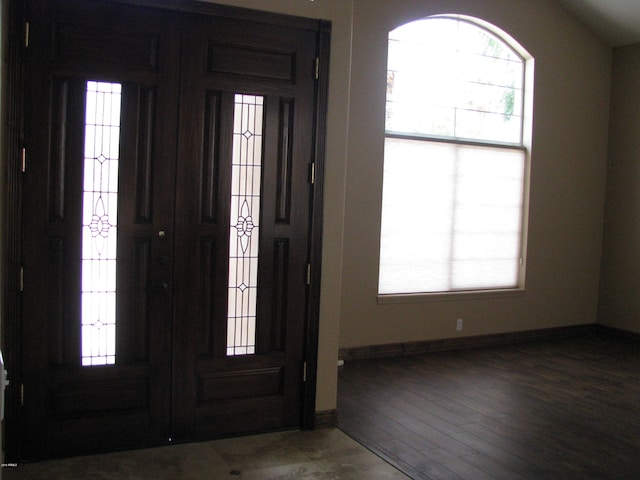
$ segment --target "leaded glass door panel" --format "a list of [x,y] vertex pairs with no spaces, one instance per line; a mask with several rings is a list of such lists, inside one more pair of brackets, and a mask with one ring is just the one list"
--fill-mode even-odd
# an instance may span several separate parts
[[308,272],[313,185],[309,177],[315,152],[313,137],[317,78],[313,75],[319,24],[309,21],[268,23],[257,14],[195,14],[127,5],[120,1],[35,0],[31,5],[27,111],[25,126],[29,163],[24,176],[24,307],[22,344],[24,377],[23,440],[25,458],[39,458],[154,445],[226,435],[300,426],[303,406],[305,331],[308,314]]

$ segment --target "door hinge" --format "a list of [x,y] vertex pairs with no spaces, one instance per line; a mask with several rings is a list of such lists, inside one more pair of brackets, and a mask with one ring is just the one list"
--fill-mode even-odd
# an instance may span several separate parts
[[306,382],[307,378],[307,361],[303,362],[303,382]]
[[314,162],[310,164],[310,182],[313,186],[315,184],[316,176],[315,162]]
[[306,284],[309,285],[311,284],[311,263],[307,264],[306,280]]
[[315,79],[318,80],[319,78],[320,62],[319,57],[316,57],[315,60]]
[[21,266],[19,272],[19,291],[22,292],[24,291],[24,268],[25,267]]
[[29,47],[30,33],[30,24],[29,22],[25,22],[24,32],[24,36],[25,48],[27,48]]
[[24,173],[26,172],[26,148],[23,147],[22,149],[21,156],[21,172]]
[[20,406],[23,407],[24,405],[24,384],[21,383],[20,388]]

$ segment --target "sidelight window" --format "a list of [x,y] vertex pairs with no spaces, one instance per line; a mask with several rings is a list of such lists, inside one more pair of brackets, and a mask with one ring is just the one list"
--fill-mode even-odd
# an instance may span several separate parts
[[227,356],[255,354],[257,306],[258,258],[262,155],[263,105],[263,97],[259,96],[236,94],[235,99],[232,162],[231,208],[229,254],[229,281],[227,331]]
[[84,155],[82,234],[81,335],[82,339],[81,354],[83,366],[115,364],[116,326],[116,271],[118,182],[121,94],[121,84],[89,81],[86,88],[85,140]]

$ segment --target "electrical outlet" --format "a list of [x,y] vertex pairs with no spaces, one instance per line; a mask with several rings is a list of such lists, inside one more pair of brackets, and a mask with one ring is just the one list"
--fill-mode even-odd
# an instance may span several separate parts
[[456,322],[456,330],[458,331],[462,331],[463,329],[463,319],[459,318]]

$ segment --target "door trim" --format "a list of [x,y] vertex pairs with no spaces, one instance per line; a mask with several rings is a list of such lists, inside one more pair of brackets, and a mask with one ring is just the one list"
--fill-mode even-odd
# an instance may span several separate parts
[[306,340],[307,376],[303,392],[303,412],[302,427],[306,429],[313,429],[316,425],[316,408],[317,368],[320,297],[321,283],[323,210],[324,200],[323,184],[325,163],[329,69],[331,23],[327,21],[320,21],[318,27],[318,50],[316,56],[318,60],[318,78],[316,84],[316,132],[314,132],[315,152],[315,168],[311,210],[310,254],[311,276],[310,280]]
[[[1,240],[2,265],[1,280],[3,284],[2,303],[2,348],[12,383],[6,393],[5,427],[6,459],[12,461],[21,459],[22,444],[21,431],[22,418],[21,405],[21,302],[21,267],[22,183],[24,103],[25,61],[28,49],[25,42],[27,0],[9,0],[8,7],[9,39],[5,95],[6,105],[3,113],[8,127],[4,133],[5,146],[4,157],[7,163],[6,189],[3,200],[2,223],[5,227]],[[103,0],[106,2],[209,15],[215,15],[282,25],[294,22],[299,26],[317,32],[318,73],[315,89],[315,130],[313,134],[315,171],[310,210],[310,245],[308,261],[311,269],[305,323],[305,344],[306,380],[303,384],[301,428],[310,430],[316,426],[317,365],[322,251],[323,202],[323,183],[325,156],[331,22],[191,0],[177,2],[166,0]]]
[[[1,269],[2,295],[2,348],[5,364],[9,372],[10,383],[5,393],[5,416],[4,427],[5,457],[16,459],[21,450],[21,418],[20,414],[22,374],[21,369],[20,327],[21,311],[21,258],[22,162],[24,108],[25,22],[26,0],[9,0],[8,9],[8,41],[5,86],[3,101],[5,106],[2,115],[4,130],[4,150],[2,158],[6,164],[6,189],[2,197],[3,207],[1,221],[4,228],[1,239],[2,255]],[[15,439],[15,445],[8,443],[7,438]]]

